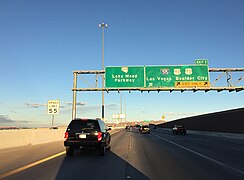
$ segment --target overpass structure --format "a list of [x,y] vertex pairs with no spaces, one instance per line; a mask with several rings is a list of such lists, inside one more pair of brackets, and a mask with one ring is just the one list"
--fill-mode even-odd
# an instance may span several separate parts
[[[113,91],[114,92],[128,91],[129,93],[133,91],[138,91],[143,93],[144,91],[149,93],[149,92],[153,91],[160,92],[168,91],[169,92],[180,92],[182,93],[186,91],[190,91],[194,92],[201,91],[207,92],[212,91],[220,92],[224,91],[235,92],[239,92],[244,90],[244,85],[239,85],[243,82],[244,76],[244,68],[209,68],[208,70],[210,75],[215,74],[213,73],[218,73],[218,76],[211,82],[210,82],[209,86],[203,87],[194,86],[190,87],[121,87],[111,87],[106,87],[102,88],[98,85],[99,79],[100,77],[103,82],[105,79],[105,70],[77,70],[73,71],[73,89],[72,87],[73,95],[73,103],[72,118],[76,118],[76,107],[77,91],[87,92],[90,91],[103,91],[108,93]],[[85,84],[89,84],[90,87],[77,87],[77,80],[79,74],[81,78]],[[95,75],[95,79],[92,86],[83,76],[86,75]],[[222,84],[226,83],[225,84],[220,86],[216,85],[219,81],[223,81]]]

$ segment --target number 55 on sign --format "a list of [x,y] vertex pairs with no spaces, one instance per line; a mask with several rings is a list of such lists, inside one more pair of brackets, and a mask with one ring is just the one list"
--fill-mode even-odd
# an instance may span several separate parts
[[48,114],[53,114],[51,115],[59,114],[60,102],[59,100],[49,100],[48,103]]

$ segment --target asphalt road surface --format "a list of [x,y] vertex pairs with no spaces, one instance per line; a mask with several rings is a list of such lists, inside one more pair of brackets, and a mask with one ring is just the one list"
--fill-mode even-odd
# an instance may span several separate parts
[[215,180],[219,179],[226,180],[244,180],[244,143],[243,139],[234,139],[230,138],[189,133],[186,135],[173,135],[171,131],[159,129],[152,130],[150,134],[142,134],[135,128],[130,130],[123,130],[112,135],[112,146],[111,150],[107,152],[105,156],[98,156],[97,151],[76,151],[72,157],[67,157],[64,152],[63,142],[58,142],[35,146],[17,148],[8,150],[0,151],[0,178],[5,179],[46,179],[85,179],[83,180],[104,179],[111,180],[134,179],[143,180],[143,179],[188,180]]

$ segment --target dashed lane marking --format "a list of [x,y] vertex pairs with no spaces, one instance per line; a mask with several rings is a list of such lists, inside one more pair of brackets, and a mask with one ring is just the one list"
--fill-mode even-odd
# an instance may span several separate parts
[[238,169],[237,169],[225,164],[218,161],[209,157],[197,152],[183,146],[171,141],[167,139],[162,137],[155,134],[152,134],[152,135],[157,137],[172,144],[181,148],[197,155],[201,157],[211,161],[218,164],[223,167],[228,168],[243,175],[244,175],[244,172]]

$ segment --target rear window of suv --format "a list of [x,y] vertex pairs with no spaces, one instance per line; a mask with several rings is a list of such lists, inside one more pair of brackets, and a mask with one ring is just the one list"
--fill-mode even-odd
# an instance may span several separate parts
[[69,132],[70,131],[74,131],[73,132],[75,131],[86,130],[91,130],[100,131],[98,122],[94,120],[72,120],[68,127]]
[[149,126],[147,125],[143,126],[141,127],[143,128],[149,128]]

